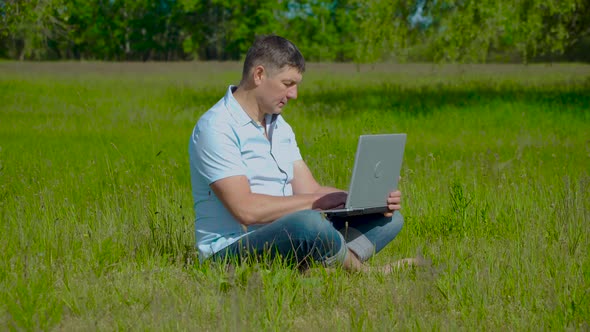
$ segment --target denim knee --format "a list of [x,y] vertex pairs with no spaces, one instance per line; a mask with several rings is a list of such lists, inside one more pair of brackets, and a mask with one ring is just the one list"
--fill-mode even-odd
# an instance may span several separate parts
[[380,251],[398,235],[404,225],[403,217],[399,211],[395,211],[392,217],[378,216],[365,216],[357,218],[339,231],[343,234],[349,249],[355,253],[360,260],[364,262]]
[[[396,228],[398,231],[402,229],[404,224],[404,220],[403,216],[399,211],[395,211],[392,217],[391,216],[392,221],[391,222],[396,225]],[[396,233],[397,235],[397,232]]]
[[303,229],[307,230],[311,232],[315,232],[320,233],[328,231],[329,232],[332,227],[330,222],[322,216],[320,212],[312,210],[304,210],[293,213],[286,218],[293,220],[288,224],[294,227],[299,230]]
[[283,221],[283,227],[285,231],[297,237],[312,239],[318,238],[327,240],[333,238],[337,232],[330,222],[322,216],[322,214],[316,211],[310,210],[304,210],[292,214],[286,217]]
[[312,210],[303,210],[285,217],[283,221],[284,230],[291,236],[298,249],[305,254],[311,255],[314,259],[322,261],[327,265],[331,265],[343,262],[347,251],[345,244],[344,238],[320,212]]

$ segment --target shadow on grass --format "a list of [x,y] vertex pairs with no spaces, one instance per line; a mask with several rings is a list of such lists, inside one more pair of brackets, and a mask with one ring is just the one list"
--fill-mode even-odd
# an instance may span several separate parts
[[590,78],[583,83],[541,86],[525,86],[520,84],[500,83],[439,84],[417,87],[409,87],[402,85],[384,84],[375,86],[359,87],[349,87],[312,92],[308,91],[299,102],[304,112],[307,105],[320,104],[326,104],[332,106],[321,110],[325,116],[344,117],[353,116],[360,110],[373,110],[389,112],[401,112],[410,115],[427,115],[443,108],[450,107],[461,109],[465,109],[497,102],[520,103],[539,106],[539,110],[551,112],[568,112],[578,114],[583,118],[588,119],[590,111]]
[[[395,84],[387,83],[364,85],[356,87],[345,86],[321,87],[307,87],[300,91],[300,98],[294,103],[304,112],[315,112],[313,106],[321,105],[323,115],[327,117],[345,117],[354,116],[360,110],[371,110],[402,113],[410,115],[427,115],[443,108],[450,107],[465,109],[497,102],[536,104],[540,110],[551,112],[567,112],[578,114],[584,119],[588,119],[590,106],[590,77],[583,82],[577,81],[543,85],[544,84],[529,85],[507,81],[496,81],[435,83],[421,86],[410,86],[406,84]],[[218,89],[208,89],[196,91],[189,87],[178,86],[167,89],[166,97],[172,103],[184,108],[198,108],[202,113],[222,98],[226,90]]]

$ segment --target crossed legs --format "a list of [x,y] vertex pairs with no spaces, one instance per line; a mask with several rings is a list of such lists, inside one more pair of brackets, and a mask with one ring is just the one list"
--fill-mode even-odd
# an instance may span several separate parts
[[[304,210],[283,217],[246,235],[213,256],[213,260],[222,260],[230,258],[242,259],[246,257],[266,255],[271,258],[279,256],[301,267],[305,267],[312,261],[322,262],[327,267],[341,265],[345,269],[353,271],[365,271],[369,270],[363,263],[382,249],[397,236],[403,226],[403,217],[398,211],[391,217],[385,217],[381,215],[368,215],[348,219],[326,220],[321,212],[310,210]],[[392,268],[383,268],[385,273]]]

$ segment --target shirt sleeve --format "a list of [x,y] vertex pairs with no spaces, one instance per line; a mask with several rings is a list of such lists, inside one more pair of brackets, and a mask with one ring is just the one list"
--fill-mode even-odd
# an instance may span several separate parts
[[197,129],[193,135],[193,147],[196,159],[195,165],[198,173],[206,179],[209,184],[221,179],[232,176],[241,175],[246,175],[247,171],[245,165],[242,160],[238,137],[229,125],[227,126],[202,126]]
[[292,162],[303,159],[302,157],[296,141],[295,135],[291,128],[290,127],[291,130],[289,134],[290,135],[289,140],[290,141],[289,148],[289,155],[291,156],[291,160]]

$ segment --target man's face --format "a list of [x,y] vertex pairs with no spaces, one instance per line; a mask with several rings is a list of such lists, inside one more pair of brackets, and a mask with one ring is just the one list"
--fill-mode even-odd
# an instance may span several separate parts
[[260,77],[260,83],[257,88],[259,92],[257,98],[260,109],[266,114],[280,114],[290,99],[296,99],[298,86],[302,79],[302,74],[295,68],[287,66],[279,70],[273,71],[264,70],[263,74]]

